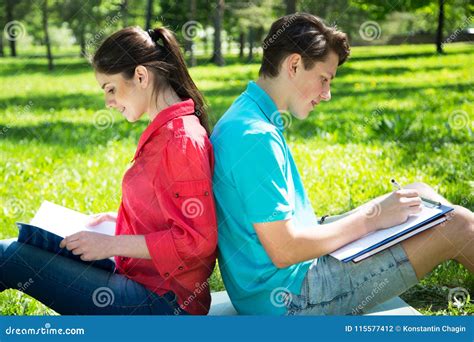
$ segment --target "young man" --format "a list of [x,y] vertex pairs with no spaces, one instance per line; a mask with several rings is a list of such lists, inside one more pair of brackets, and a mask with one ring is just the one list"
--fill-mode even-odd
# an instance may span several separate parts
[[[358,263],[342,263],[327,254],[370,232],[404,222],[408,216],[421,210],[421,195],[447,203],[428,186],[418,183],[378,198],[338,219],[323,225],[319,224],[309,201],[293,158],[283,135],[285,118],[281,114],[289,112],[299,119],[305,119],[313,108],[331,99],[330,86],[339,65],[345,62],[349,54],[349,46],[345,34],[323,24],[319,18],[309,14],[296,14],[280,18],[273,25],[264,42],[263,61],[257,82],[250,82],[246,90],[232,105],[217,124],[211,138],[215,153],[214,189],[218,212],[220,268],[224,282],[235,308],[242,314],[359,314],[378,303],[385,301],[406,291],[434,267],[445,260],[456,259],[474,272],[473,215],[468,209],[456,206],[453,218],[446,224],[433,228]],[[375,204],[380,214],[374,216],[371,209]]]

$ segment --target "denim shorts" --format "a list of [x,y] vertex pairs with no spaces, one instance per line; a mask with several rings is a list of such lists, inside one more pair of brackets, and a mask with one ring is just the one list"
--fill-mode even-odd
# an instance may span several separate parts
[[302,284],[300,294],[289,294],[287,301],[287,315],[361,315],[374,306],[401,294],[418,282],[415,272],[402,246],[398,244],[357,263],[352,262],[344,263],[329,255],[326,255],[314,260],[307,272]]

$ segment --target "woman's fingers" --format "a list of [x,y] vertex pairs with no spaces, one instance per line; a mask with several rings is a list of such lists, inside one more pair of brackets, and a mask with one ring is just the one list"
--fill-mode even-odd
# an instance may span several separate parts
[[107,214],[95,214],[97,215],[93,215],[86,224],[89,227],[97,225],[107,220],[108,216]]
[[403,197],[401,198],[400,199],[400,203],[401,203],[406,206],[419,206],[423,203],[422,202],[420,197]]
[[419,195],[417,190],[413,189],[401,189],[394,192],[400,197],[418,197]]

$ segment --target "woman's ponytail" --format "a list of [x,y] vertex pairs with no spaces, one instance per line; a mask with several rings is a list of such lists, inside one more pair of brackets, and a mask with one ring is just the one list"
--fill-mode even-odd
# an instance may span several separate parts
[[194,101],[196,114],[199,118],[201,124],[206,130],[209,135],[210,132],[206,106],[203,97],[189,74],[185,61],[178,42],[173,32],[163,27],[162,27],[147,31],[156,44],[161,45],[165,52],[164,60],[175,69],[167,74],[167,81],[180,98],[190,98]]

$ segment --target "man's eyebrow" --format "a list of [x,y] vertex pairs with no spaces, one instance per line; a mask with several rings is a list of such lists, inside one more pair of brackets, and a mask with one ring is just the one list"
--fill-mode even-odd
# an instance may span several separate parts
[[104,83],[101,87],[103,90],[104,88],[108,83],[109,85],[109,82],[108,82]]
[[332,73],[328,72],[328,73],[331,77],[331,80],[334,79],[334,75]]

